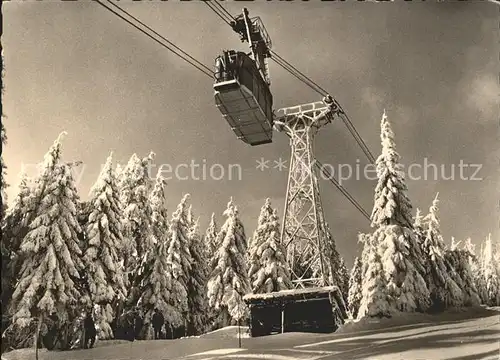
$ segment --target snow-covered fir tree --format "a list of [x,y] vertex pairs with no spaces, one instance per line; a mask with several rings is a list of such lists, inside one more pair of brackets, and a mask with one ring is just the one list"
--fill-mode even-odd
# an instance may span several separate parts
[[[7,143],[7,139],[6,130],[3,123],[4,115],[3,110],[0,115],[2,120],[0,124],[0,188],[0,193],[1,207],[0,222],[3,222],[6,213],[8,200],[7,197],[6,188],[9,186],[6,182],[6,171],[7,167],[3,158],[3,151],[1,151]],[[4,93],[4,79],[5,71],[4,60],[4,56],[2,52],[1,57],[1,86],[0,93],[3,100]]]
[[500,278],[500,241],[497,240],[497,241],[494,247],[494,252],[493,259],[496,265],[498,275]]
[[243,300],[243,296],[250,292],[250,286],[248,278],[248,271],[245,259],[247,248],[247,243],[243,225],[239,217],[239,213],[231,198],[223,215],[227,218],[217,237],[217,242],[220,246],[215,255],[215,267],[212,272],[208,284],[208,291],[209,305],[222,313],[223,319],[223,325],[227,325],[228,319],[224,317],[230,316],[234,320],[238,320],[244,318],[247,313],[246,305]]
[[86,228],[87,244],[83,258],[86,266],[86,271],[93,303],[98,304],[106,304],[126,296],[126,289],[123,282],[122,269],[120,263],[121,259],[119,255],[121,251],[123,240],[121,221],[122,212],[116,180],[112,166],[112,154],[110,154],[96,182],[91,189],[89,196],[89,216]]
[[[416,210],[416,214],[414,218],[413,226],[414,230],[417,235],[417,240],[422,243],[423,243],[423,239],[425,236],[425,232],[422,221],[423,220],[423,216],[420,209],[418,207]],[[423,249],[423,244],[422,247]]]
[[42,170],[35,183],[33,191],[36,204],[34,208],[33,220],[30,224],[29,231],[21,243],[21,250],[26,256],[12,300],[13,323],[21,327],[27,326],[33,317],[45,318],[55,313],[62,324],[73,320],[80,306],[88,305],[88,298],[83,290],[80,275],[83,271],[82,253],[78,243],[78,234],[81,230],[77,221],[76,206],[79,199],[69,165],[61,163],[61,135],[54,143],[45,156]]
[[486,288],[482,271],[480,264],[480,257],[482,256],[477,256],[475,250],[475,246],[469,237],[464,241],[463,248],[464,252],[467,254],[469,268],[472,274],[477,293],[480,299],[481,303],[485,303],[487,297],[486,292]]
[[396,150],[393,131],[384,110],[381,122],[381,136],[382,150],[381,154],[376,161],[376,165],[378,182],[375,189],[374,204],[371,216],[372,227],[377,227],[381,225],[386,225],[397,224],[401,226],[411,228],[413,222],[411,214],[412,206],[407,194],[408,189],[405,180],[401,165],[399,162],[400,156]]
[[12,205],[6,214],[2,230],[2,245],[6,247],[11,255],[16,257],[22,240],[29,230],[28,226],[33,209],[33,201],[31,196],[32,192],[32,179],[29,178],[26,173],[22,172],[20,176],[20,181],[18,187],[18,192],[14,200]]
[[91,205],[89,201],[80,201],[77,207],[77,218],[82,231],[79,235],[79,242],[82,249],[86,249],[88,242],[88,237],[86,232],[87,226],[89,222],[89,218],[92,211]]
[[491,234],[485,239],[484,250],[484,256],[483,275],[485,283],[486,291],[486,304],[490,306],[496,306],[500,305],[500,284],[497,264],[495,263],[494,250],[491,238]]
[[262,208],[259,216],[257,228],[250,242],[249,253],[249,259],[250,265],[248,274],[253,293],[266,293],[290,289],[292,288],[289,268],[285,258],[285,250],[281,243],[279,222],[276,210],[272,208],[269,197]]
[[162,173],[163,169],[162,166],[158,171],[156,178],[155,183],[150,195],[149,200],[151,212],[151,225],[152,243],[157,244],[168,239],[168,225],[169,225],[166,205],[165,186],[167,185],[166,180]]
[[429,214],[424,217],[423,221],[425,225],[425,229],[424,248],[427,260],[428,275],[426,280],[429,288],[433,309],[437,310],[441,310],[448,307],[458,307],[462,305],[463,294],[459,287],[449,274],[447,263],[445,256],[445,245],[440,230],[439,220],[437,215],[438,209],[438,196],[437,194],[430,208]]
[[380,256],[378,253],[376,248],[373,243],[373,239],[367,237],[364,239],[365,253],[367,256],[367,265],[366,272],[362,279],[362,284],[361,297],[357,314],[357,318],[360,319],[364,317],[374,317],[391,316],[393,312],[393,308],[392,299],[387,289],[387,284]]
[[191,203],[188,207],[187,212],[187,217],[186,215],[187,223],[188,223],[190,227],[195,225],[195,221],[193,213],[192,205]]
[[456,241],[453,236],[449,247],[445,247],[445,254],[444,252],[445,262],[448,273],[453,281],[458,285],[462,292],[461,306],[472,306],[476,305],[476,300],[478,300],[478,294],[474,283],[468,271],[468,262],[465,255],[458,247],[461,241]]
[[345,264],[344,259],[340,256],[340,260],[339,275],[340,281],[338,285],[341,292],[346,306],[348,306],[348,302],[349,286],[350,275],[346,265]]
[[[0,195],[1,205],[0,212],[1,210],[0,219],[3,221],[7,208],[7,196],[6,189],[8,186],[6,182],[6,171],[7,167],[3,158],[3,151],[0,157],[0,169],[1,167],[0,176]],[[7,139],[5,128],[2,122],[1,124],[0,133],[0,147],[2,148],[5,146]],[[3,112],[2,117],[3,119]],[[3,87],[2,90],[3,93]]]
[[166,321],[176,328],[185,324],[187,314],[189,310],[187,298],[188,294],[188,277],[191,270],[192,257],[189,248],[189,237],[190,225],[188,221],[188,209],[187,202],[190,196],[190,194],[184,195],[172,216],[170,223],[168,244],[167,251],[167,273],[170,283],[169,310],[165,316]]
[[170,235],[169,250],[169,261],[175,269],[179,268],[178,274],[182,279],[183,283],[187,284],[188,275],[191,269],[192,257],[189,250],[190,242],[189,234],[193,225],[192,218],[192,212],[190,216],[190,206],[187,206],[187,202],[190,198],[190,194],[185,194],[182,199],[172,217],[169,230]]
[[134,153],[125,168],[121,171],[119,183],[120,193],[120,200],[123,210],[123,235],[124,239],[123,254],[125,271],[128,275],[125,283],[136,284],[142,281],[136,276],[141,263],[144,261],[144,257],[153,246],[153,237],[151,233],[151,209],[149,201],[149,194],[151,190],[152,184],[149,173],[149,167],[155,155],[152,151],[147,158],[141,159]]
[[[215,217],[215,213],[212,213],[210,221],[205,233],[203,241],[206,245],[207,249],[208,276],[207,281],[216,265],[217,259],[214,257],[219,247],[217,243],[217,237],[219,230],[216,221]],[[214,307],[209,306],[209,322],[212,328],[217,326],[216,320],[219,312],[213,308]]]
[[381,135],[382,151],[376,162],[378,182],[375,190],[374,205],[371,217],[371,225],[376,228],[372,236],[373,246],[377,248],[379,252],[387,282],[388,295],[395,299],[394,304],[398,310],[407,312],[418,311],[425,311],[429,305],[429,293],[424,279],[421,275],[422,263],[420,248],[412,227],[413,223],[411,212],[412,206],[407,194],[407,188],[403,172],[399,163],[400,157],[395,148],[394,135],[384,110],[381,122]]
[[208,257],[210,260],[211,267],[210,270],[212,270],[212,264],[214,256],[219,246],[217,243],[218,228],[217,225],[215,218],[215,213],[212,213],[210,222],[208,228],[206,229],[205,236],[205,241],[208,247]]
[[189,310],[188,321],[188,335],[194,335],[199,334],[204,332],[208,326],[209,312],[207,293],[207,285],[209,273],[208,251],[207,247],[199,233],[199,220],[193,220],[188,236],[190,246],[189,248],[192,259],[192,265],[188,277],[187,290],[188,288],[188,306]]
[[114,335],[113,330],[111,325],[116,316],[116,309],[113,304],[107,303],[109,304],[98,305],[94,305],[92,310],[94,321],[96,326],[97,334],[97,338],[101,340],[106,340],[113,339]]
[[457,285],[462,291],[462,298],[461,305],[464,305],[464,301],[467,297],[466,293],[467,293],[464,282],[461,277],[458,271],[460,260],[460,255],[456,251],[457,246],[459,242],[456,242],[454,237],[452,237],[450,247],[445,246],[444,258],[447,271],[450,277]]
[[[2,262],[1,295],[0,297],[2,314],[7,312],[8,303],[10,299],[14,280],[14,276],[11,270],[11,256],[12,252],[4,242],[6,239],[4,229],[4,222],[7,209],[7,195],[6,190],[7,186],[6,181],[6,171],[7,167],[3,158],[3,151],[1,151],[4,147],[7,139],[4,125],[2,120],[0,124],[0,194],[1,205],[0,212],[0,226],[2,230],[2,240],[0,243],[0,250]],[[2,55],[1,74],[2,79],[1,90],[1,95],[3,99],[4,82],[3,80],[4,72],[4,66],[3,57]],[[2,334],[8,325],[8,321],[2,315],[1,327]],[[3,120],[3,111],[1,115]]]
[[[326,223],[325,227],[327,239],[325,249],[323,249],[324,253],[325,268],[330,284],[338,286],[342,294],[345,301],[347,300],[348,273],[342,258],[336,247],[336,243],[333,237],[328,223]],[[321,267],[319,263],[319,257],[314,266],[314,270],[313,277],[319,277]]]
[[462,304],[466,306],[477,306],[481,303],[474,280],[474,276],[469,265],[469,258],[470,254],[466,251],[460,248],[459,247],[460,242],[456,242],[454,238],[452,238],[452,243],[449,249],[445,251],[445,258],[449,265],[448,265],[453,271],[453,275],[452,277],[462,290]]
[[365,275],[368,269],[369,258],[371,250],[370,243],[371,245],[371,235],[369,234],[362,233],[358,233],[358,241],[362,246],[361,259],[360,257],[361,263],[361,277],[363,278]]
[[427,261],[427,256],[425,250],[424,243],[425,235],[425,231],[423,223],[423,216],[420,209],[417,207],[415,216],[413,225],[414,233],[416,237],[416,241],[418,246],[418,250],[415,254],[418,258],[416,262],[417,269],[425,281],[427,274],[428,271],[426,267]]
[[117,163],[116,166],[115,171],[115,175],[117,179],[122,179],[123,170],[124,170],[123,166],[121,164]]
[[362,296],[362,265],[360,257],[356,257],[353,266],[351,270],[349,281],[349,287],[347,303],[348,303],[348,308],[352,318],[356,318],[359,308]]
[[86,270],[85,274],[89,287],[91,300],[93,304],[98,306],[96,321],[99,325],[101,338],[113,338],[110,322],[113,318],[113,313],[110,305],[125,299],[127,292],[125,285],[121,259],[123,240],[121,220],[122,220],[122,212],[117,183],[112,165],[112,154],[110,154],[96,182],[91,189],[88,203],[89,213],[86,228],[85,250],[83,258]]
[[172,280],[167,261],[168,256],[169,234],[167,215],[165,191],[166,181],[162,174],[162,168],[160,168],[157,174],[155,183],[149,199],[152,212],[151,222],[154,247],[149,252],[148,256],[146,256],[147,261],[142,264],[142,281],[139,288],[140,294],[138,305],[143,311],[145,321],[149,326],[155,307],[162,313],[166,319],[171,319],[173,314],[177,313],[177,309],[171,305],[170,291],[172,284]]

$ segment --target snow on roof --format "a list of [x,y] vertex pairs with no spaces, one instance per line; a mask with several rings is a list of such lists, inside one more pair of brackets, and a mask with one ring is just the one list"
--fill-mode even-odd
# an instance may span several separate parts
[[327,294],[339,291],[338,286],[328,286],[326,287],[320,287],[299,289],[285,290],[277,292],[266,293],[262,294],[248,294],[243,297],[244,301],[249,302],[253,300],[265,300],[282,298],[287,297],[297,297],[301,295],[314,295]]

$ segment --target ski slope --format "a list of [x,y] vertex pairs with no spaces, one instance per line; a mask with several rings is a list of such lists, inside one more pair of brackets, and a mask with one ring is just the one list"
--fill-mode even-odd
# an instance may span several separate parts
[[[359,359],[376,360],[500,360],[500,308],[481,309],[464,312],[450,312],[434,316],[421,314],[407,315],[391,319],[373,320],[347,324],[334,334],[315,334],[291,333],[255,338],[242,337],[242,348],[238,347],[238,327],[230,327],[196,337],[174,340],[140,341],[121,343],[102,341],[94,349],[65,352],[48,352],[40,349],[39,360],[181,360],[243,360],[247,359],[286,360],[355,360]],[[26,360],[35,359],[32,349],[24,349],[4,354],[2,360]]]

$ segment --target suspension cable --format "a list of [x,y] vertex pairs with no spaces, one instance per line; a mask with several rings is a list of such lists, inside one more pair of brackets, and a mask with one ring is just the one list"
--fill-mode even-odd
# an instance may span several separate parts
[[[322,96],[326,96],[330,94],[324,89],[274,51],[270,50],[272,55],[271,59],[288,72],[313,90]],[[343,121],[347,128],[371,163],[375,163],[375,158],[347,115],[336,99],[335,102],[340,110],[339,115]],[[315,164],[320,170],[353,205],[370,221],[371,218],[367,211],[354,199],[346,189],[342,187],[338,181],[331,175],[317,159]],[[221,9],[234,19],[224,8],[221,4],[217,3]],[[220,14],[211,7],[210,8],[218,15],[222,18]],[[229,22],[223,19],[227,23]]]
[[[281,57],[273,52],[273,54],[277,56],[272,58],[276,63],[313,90],[317,92],[322,96],[326,96],[327,92],[322,88],[311,80],[305,75]],[[342,120],[353,137],[358,144],[365,155],[371,163],[375,163],[375,158],[347,115],[343,108],[339,104],[335,99],[335,101],[340,110],[339,115]],[[302,78],[299,76],[300,74]]]
[[213,74],[212,70],[195,59],[174,44],[143,23],[139,20],[117,5],[108,0],[107,1],[111,4],[116,7],[129,16],[151,31],[191,59],[197,63],[194,63],[171,48],[147,32],[142,29],[138,26],[114,10],[103,3],[99,0],[93,0],[97,3],[132,26],[152,39],[158,43],[165,48],[169,50],[182,59],[196,68],[209,77],[213,79]]
[[214,4],[221,10],[232,20],[236,20],[234,16],[227,10],[217,1],[214,1],[213,5]]
[[272,60],[277,64],[287,71],[296,78],[312,89],[313,91],[318,92],[317,88],[316,88],[306,80],[302,78],[301,77],[300,75],[296,73],[292,70],[278,58],[271,57]]
[[[227,25],[231,26],[230,22],[233,18],[230,14],[230,20],[228,18],[225,14],[220,12],[220,9],[219,12],[214,4],[217,4],[221,6],[221,5],[216,2],[212,3],[211,0],[202,0],[210,9],[224,21]],[[222,9],[227,13],[229,13],[223,7]]]
[[[313,90],[322,96],[325,96],[329,94],[326,90],[312,80],[274,51],[270,50],[272,55],[271,59],[288,72]],[[339,116],[340,116],[347,128],[365,155],[371,163],[375,163],[376,160],[361,136],[350,119],[345,111],[335,99],[335,101],[340,110]],[[218,7],[233,19],[235,18],[218,2],[214,2]],[[230,26],[230,23],[225,19],[213,8],[210,5],[209,7]],[[211,1],[203,1],[208,5]]]
[[[192,60],[192,62],[169,47],[109,7],[104,4],[99,0],[95,0],[98,4],[102,6],[143,33],[193,66],[212,79],[213,77],[211,69],[195,59],[177,46],[135,17],[120,7],[109,0],[105,0],[123,12],[156,35]],[[324,96],[328,94],[325,90],[273,51],[270,52],[278,59],[272,58],[275,62],[286,70],[291,74],[315,91]],[[324,167],[317,159],[315,165],[319,167],[320,169],[345,197],[370,221],[370,216],[348,192],[337,181]],[[366,145],[352,123],[342,109],[341,116],[349,130],[367,156],[371,155],[370,161],[374,162],[373,156],[369,151]],[[224,22],[231,24],[223,16],[210,5],[208,1],[204,1]],[[218,5],[233,19],[234,19],[219,3]]]
[[295,72],[300,75],[307,81],[315,87],[315,91],[319,93],[320,95],[324,96],[328,95],[328,92],[301,72],[295,67],[288,62],[275,52],[275,51],[272,50],[270,51],[272,55],[280,60],[289,67]]
[[[321,95],[325,96],[329,93],[320,86],[309,78],[280,56],[273,51],[271,51],[275,57],[272,58],[275,62],[286,70],[291,74],[315,91]],[[347,128],[366,156],[371,163],[375,163],[375,158],[349,118],[344,110],[337,101],[335,101],[340,110],[339,115],[343,121]],[[300,75],[303,77],[302,79],[298,76]]]
[[370,221],[370,216],[368,213],[350,194],[335,178],[330,172],[326,170],[322,163],[318,160],[316,158],[315,162],[315,166],[319,168],[319,169],[335,186],[361,213],[364,216]]
[[206,70],[210,73],[212,73],[212,70],[208,67],[200,62],[184,51],[176,45],[160,34],[140,20],[119,6],[114,3],[110,0],[107,0],[107,2],[114,6],[146,28],[175,48],[185,55],[190,59]]
[[373,164],[377,161],[376,160],[374,156],[358,132],[345,112],[340,106],[337,102],[338,107],[339,106],[340,111],[339,115],[348,129],[351,134],[354,138],[366,156],[371,163]]

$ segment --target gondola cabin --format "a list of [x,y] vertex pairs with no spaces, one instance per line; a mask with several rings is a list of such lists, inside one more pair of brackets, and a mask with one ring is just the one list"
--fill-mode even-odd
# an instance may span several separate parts
[[215,103],[237,137],[246,143],[254,146],[272,142],[273,124],[273,113],[272,109],[273,99],[268,85],[261,75],[254,62],[248,55],[242,52],[224,51],[223,55],[216,58],[216,66],[214,90]]

